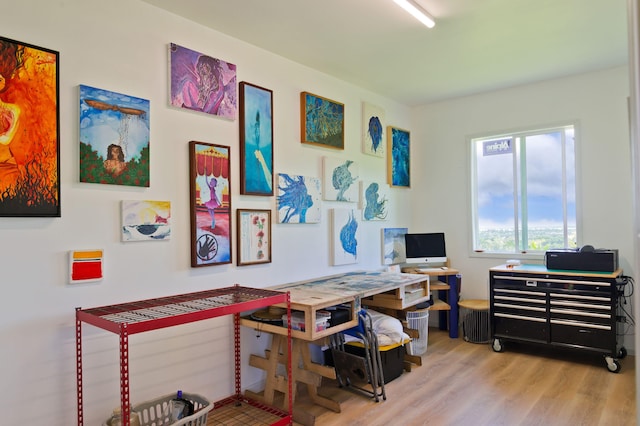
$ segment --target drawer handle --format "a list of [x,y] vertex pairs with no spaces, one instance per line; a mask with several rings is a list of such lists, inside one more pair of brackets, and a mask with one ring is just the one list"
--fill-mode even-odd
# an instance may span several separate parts
[[528,321],[546,323],[546,319],[542,318],[529,317],[525,316],[516,315],[503,313],[495,313],[494,316],[499,317],[514,319],[518,319]]
[[527,295],[540,296],[544,297],[544,293],[539,291],[527,291],[523,290],[503,289],[494,289],[494,293],[505,293],[518,294]]
[[526,302],[538,304],[546,304],[546,300],[531,299],[514,297],[506,296],[495,296],[494,299],[499,300],[506,300],[513,301]]
[[599,318],[610,319],[611,315],[607,314],[595,313],[583,311],[574,310],[570,309],[553,309],[553,308],[549,310],[551,313],[564,314],[580,316]]
[[611,307],[610,306],[598,305],[589,304],[585,303],[581,303],[566,301],[558,301],[552,300],[550,303],[553,305],[560,306],[564,306],[580,308],[586,308],[604,310],[610,311]]
[[552,324],[572,326],[573,327],[580,327],[597,329],[606,330],[611,330],[611,327],[609,326],[593,324],[580,322],[566,321],[562,320],[552,319],[551,322]]
[[546,308],[519,305],[515,305],[500,303],[494,303],[494,306],[497,307],[508,308],[526,310],[540,312],[546,312]]
[[610,302],[612,298],[608,297],[586,296],[580,295],[566,294],[550,293],[550,296],[553,297],[569,299],[579,299],[584,300],[601,301]]

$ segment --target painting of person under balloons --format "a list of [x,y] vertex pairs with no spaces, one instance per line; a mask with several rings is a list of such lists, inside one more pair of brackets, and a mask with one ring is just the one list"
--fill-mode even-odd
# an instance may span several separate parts
[[144,99],[84,85],[80,85],[80,182],[146,187],[150,186],[149,169],[149,155],[150,135],[149,118],[150,102]]
[[0,37],[0,216],[17,217],[60,217],[59,144],[59,135],[58,52]]

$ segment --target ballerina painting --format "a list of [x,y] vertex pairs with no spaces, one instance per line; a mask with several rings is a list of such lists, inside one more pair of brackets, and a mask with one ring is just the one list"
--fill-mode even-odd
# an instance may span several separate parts
[[191,231],[192,238],[191,245],[191,267],[208,266],[232,262],[231,242],[231,227],[230,148],[226,146],[192,141],[189,143],[190,153]]

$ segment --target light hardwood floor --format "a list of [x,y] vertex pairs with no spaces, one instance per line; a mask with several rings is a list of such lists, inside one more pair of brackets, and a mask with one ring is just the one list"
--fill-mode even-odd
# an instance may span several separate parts
[[355,394],[342,403],[342,413],[324,412],[315,421],[316,426],[438,425],[510,425],[636,425],[635,382],[635,359],[631,355],[621,360],[622,368],[617,375],[608,371],[601,355],[572,351],[552,351],[545,347],[514,344],[507,344],[503,353],[495,353],[488,344],[475,344],[466,342],[461,338],[451,340],[446,332],[430,327],[427,352],[422,358],[423,365],[403,374],[386,385],[387,400],[376,403],[371,399]]

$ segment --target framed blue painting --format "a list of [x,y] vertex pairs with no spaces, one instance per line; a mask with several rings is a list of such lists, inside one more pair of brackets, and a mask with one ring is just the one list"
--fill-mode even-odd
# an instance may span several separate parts
[[366,102],[363,102],[363,152],[366,154],[384,158],[385,154],[385,134],[385,113],[384,109]]
[[388,126],[387,130],[388,152],[388,163],[387,172],[389,185],[393,187],[410,187],[410,132],[393,126]]
[[382,228],[382,239],[383,265],[395,265],[403,263],[406,261],[406,250],[404,236],[408,231],[408,228]]
[[301,143],[310,144],[335,149],[344,150],[344,104],[319,96],[306,92],[301,92]]
[[311,223],[319,223],[321,219],[320,201],[321,197],[321,182],[319,178],[284,174],[278,174],[277,197],[278,223],[298,223],[302,224]]
[[239,120],[240,140],[240,193],[246,195],[273,196],[273,94],[271,90],[245,82],[240,82],[239,86],[240,116]]

